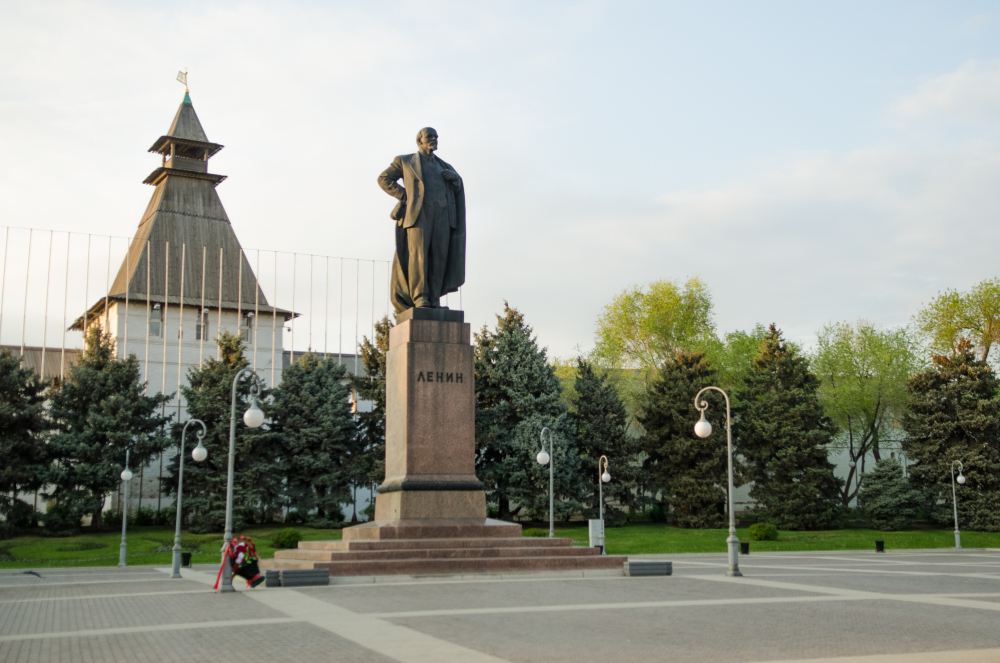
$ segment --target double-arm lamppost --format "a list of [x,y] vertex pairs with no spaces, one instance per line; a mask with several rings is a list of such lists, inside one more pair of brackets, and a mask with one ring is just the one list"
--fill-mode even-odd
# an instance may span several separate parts
[[954,532],[955,538],[955,549],[961,549],[960,536],[957,508],[957,495],[956,491],[954,469],[956,463],[959,468],[959,475],[957,479],[959,484],[963,484],[967,481],[962,473],[964,468],[961,461],[955,460],[951,465],[951,473],[953,493],[953,498],[954,520],[955,528]]
[[182,499],[185,443],[186,430],[191,423],[198,423],[202,430],[197,433],[198,444],[191,454],[194,460],[200,462],[205,460],[208,454],[202,443],[207,430],[205,423],[197,419],[190,419],[184,425],[181,438],[179,460],[178,487],[176,501],[176,522],[172,561],[173,567],[172,579],[181,579],[180,569],[182,549],[181,545]]
[[[130,450],[126,449],[126,456],[125,467],[120,476],[124,483],[124,503],[122,509],[122,534],[118,567],[122,568],[126,567],[126,527],[129,493],[129,487],[133,474],[129,468],[129,462]],[[140,507],[141,505],[141,485],[140,487]]]
[[728,454],[728,501],[729,523],[729,535],[727,539],[729,559],[729,567],[726,576],[742,576],[738,563],[738,547],[739,541],[736,535],[734,507],[734,485],[730,403],[727,392],[713,385],[702,389],[695,396],[694,403],[701,416],[694,428],[696,435],[702,438],[708,438],[712,432],[712,426],[705,418],[705,412],[708,406],[707,401],[698,401],[705,391],[712,390],[718,391],[725,397],[726,407],[727,448]]
[[[548,464],[550,469],[550,492],[549,517],[550,523],[549,538],[554,538],[554,453],[552,445],[552,433],[548,427],[543,427],[540,434],[541,449],[536,458],[537,462],[542,465]],[[545,433],[549,432],[549,448],[552,456],[545,451]]]
[[259,376],[251,368],[245,368],[238,372],[234,378],[232,390],[227,489],[227,498],[224,542],[222,552],[222,583],[219,592],[235,592],[232,582],[232,569],[228,561],[227,556],[232,538],[232,523],[233,501],[235,445],[237,384],[243,375],[248,374],[252,376],[254,381],[250,388],[252,400],[250,408],[243,415],[244,423],[251,428],[258,428],[264,423],[264,414],[259,407],[258,400],[261,384]]

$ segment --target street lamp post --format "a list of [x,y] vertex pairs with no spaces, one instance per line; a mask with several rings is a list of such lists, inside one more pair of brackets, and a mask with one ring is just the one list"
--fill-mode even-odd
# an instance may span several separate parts
[[[550,469],[550,493],[549,518],[550,522],[549,537],[554,539],[554,453],[551,430],[547,427],[543,427],[540,434],[541,449],[536,458],[537,462],[542,465],[548,464]],[[549,448],[551,455],[545,451],[545,433],[549,432]]]
[[[129,495],[129,487],[133,474],[129,468],[129,462],[130,450],[127,448],[125,467],[120,476],[125,483],[124,488],[124,504],[122,510],[122,534],[118,567],[122,568],[126,567],[126,532],[127,514]],[[141,493],[140,495],[140,506],[141,504]]]
[[238,372],[234,379],[232,389],[227,488],[227,499],[224,541],[222,551],[222,583],[219,591],[225,593],[235,591],[232,582],[232,570],[226,557],[232,538],[232,523],[233,501],[235,445],[236,410],[237,385],[241,377],[245,374],[251,375],[254,381],[250,389],[252,400],[251,406],[245,413],[243,418],[246,425],[251,428],[258,428],[264,423],[264,413],[260,410],[257,398],[260,390],[261,381],[257,373],[248,367]]
[[738,548],[739,540],[736,535],[734,505],[734,487],[730,403],[727,393],[720,388],[713,386],[702,388],[696,395],[694,400],[695,408],[700,411],[701,417],[694,427],[696,435],[702,438],[708,438],[712,432],[712,426],[705,418],[705,412],[709,403],[698,400],[705,391],[714,390],[722,394],[726,402],[726,419],[728,462],[728,500],[729,522],[729,535],[727,539],[729,559],[729,567],[726,576],[742,576],[738,563]]
[[[603,520],[603,483],[610,482],[611,476],[608,471],[608,460],[607,456],[603,455],[599,458],[598,467],[599,501],[599,517],[602,522]],[[602,475],[601,469],[602,463],[603,462],[604,471]]]
[[176,515],[175,536],[173,550],[173,568],[172,579],[181,579],[180,569],[182,548],[181,547],[182,500],[185,444],[186,431],[189,425],[196,422],[201,426],[202,430],[197,433],[198,444],[192,453],[193,460],[201,462],[207,458],[207,452],[202,443],[203,438],[207,431],[205,423],[197,419],[190,419],[183,426],[180,447]]
[[954,532],[955,538],[955,549],[961,549],[959,525],[958,521],[957,504],[957,493],[956,493],[954,469],[956,462],[959,467],[959,475],[957,480],[959,484],[964,484],[966,480],[962,473],[964,468],[961,461],[955,460],[951,465],[951,473],[953,493],[953,500],[954,520],[955,528]]

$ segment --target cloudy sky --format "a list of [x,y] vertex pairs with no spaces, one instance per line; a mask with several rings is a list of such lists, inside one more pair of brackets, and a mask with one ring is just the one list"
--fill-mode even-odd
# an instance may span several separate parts
[[474,327],[491,320],[505,298],[525,312],[543,344],[559,357],[592,345],[595,318],[612,296],[630,285],[698,275],[712,288],[720,332],[776,321],[792,339],[810,345],[822,324],[862,317],[887,325],[904,325],[923,302],[945,287],[967,288],[1000,272],[1000,10],[989,2],[482,2],[174,2],[9,2],[0,5],[0,225],[130,236],[153,190],[140,182],[159,161],[145,150],[167,129],[183,93],[175,72],[189,68],[191,95],[209,138],[227,146],[212,162],[212,171],[230,176],[219,191],[243,246],[374,259],[392,257],[391,201],[375,181],[394,155],[413,152],[416,129],[431,124],[441,133],[440,154],[465,178],[469,211],[468,275],[463,304]]

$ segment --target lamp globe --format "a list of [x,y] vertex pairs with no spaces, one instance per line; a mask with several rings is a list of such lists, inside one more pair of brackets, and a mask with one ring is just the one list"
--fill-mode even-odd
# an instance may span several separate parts
[[255,398],[251,406],[245,413],[243,418],[246,425],[251,428],[259,428],[264,422],[264,414],[258,406]]

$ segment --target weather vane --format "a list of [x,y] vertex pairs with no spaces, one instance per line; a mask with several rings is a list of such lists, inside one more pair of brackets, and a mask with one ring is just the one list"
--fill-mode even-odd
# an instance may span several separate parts
[[179,71],[177,76],[177,80],[185,85],[185,93],[188,93],[187,78],[188,74],[186,69],[183,71]]

